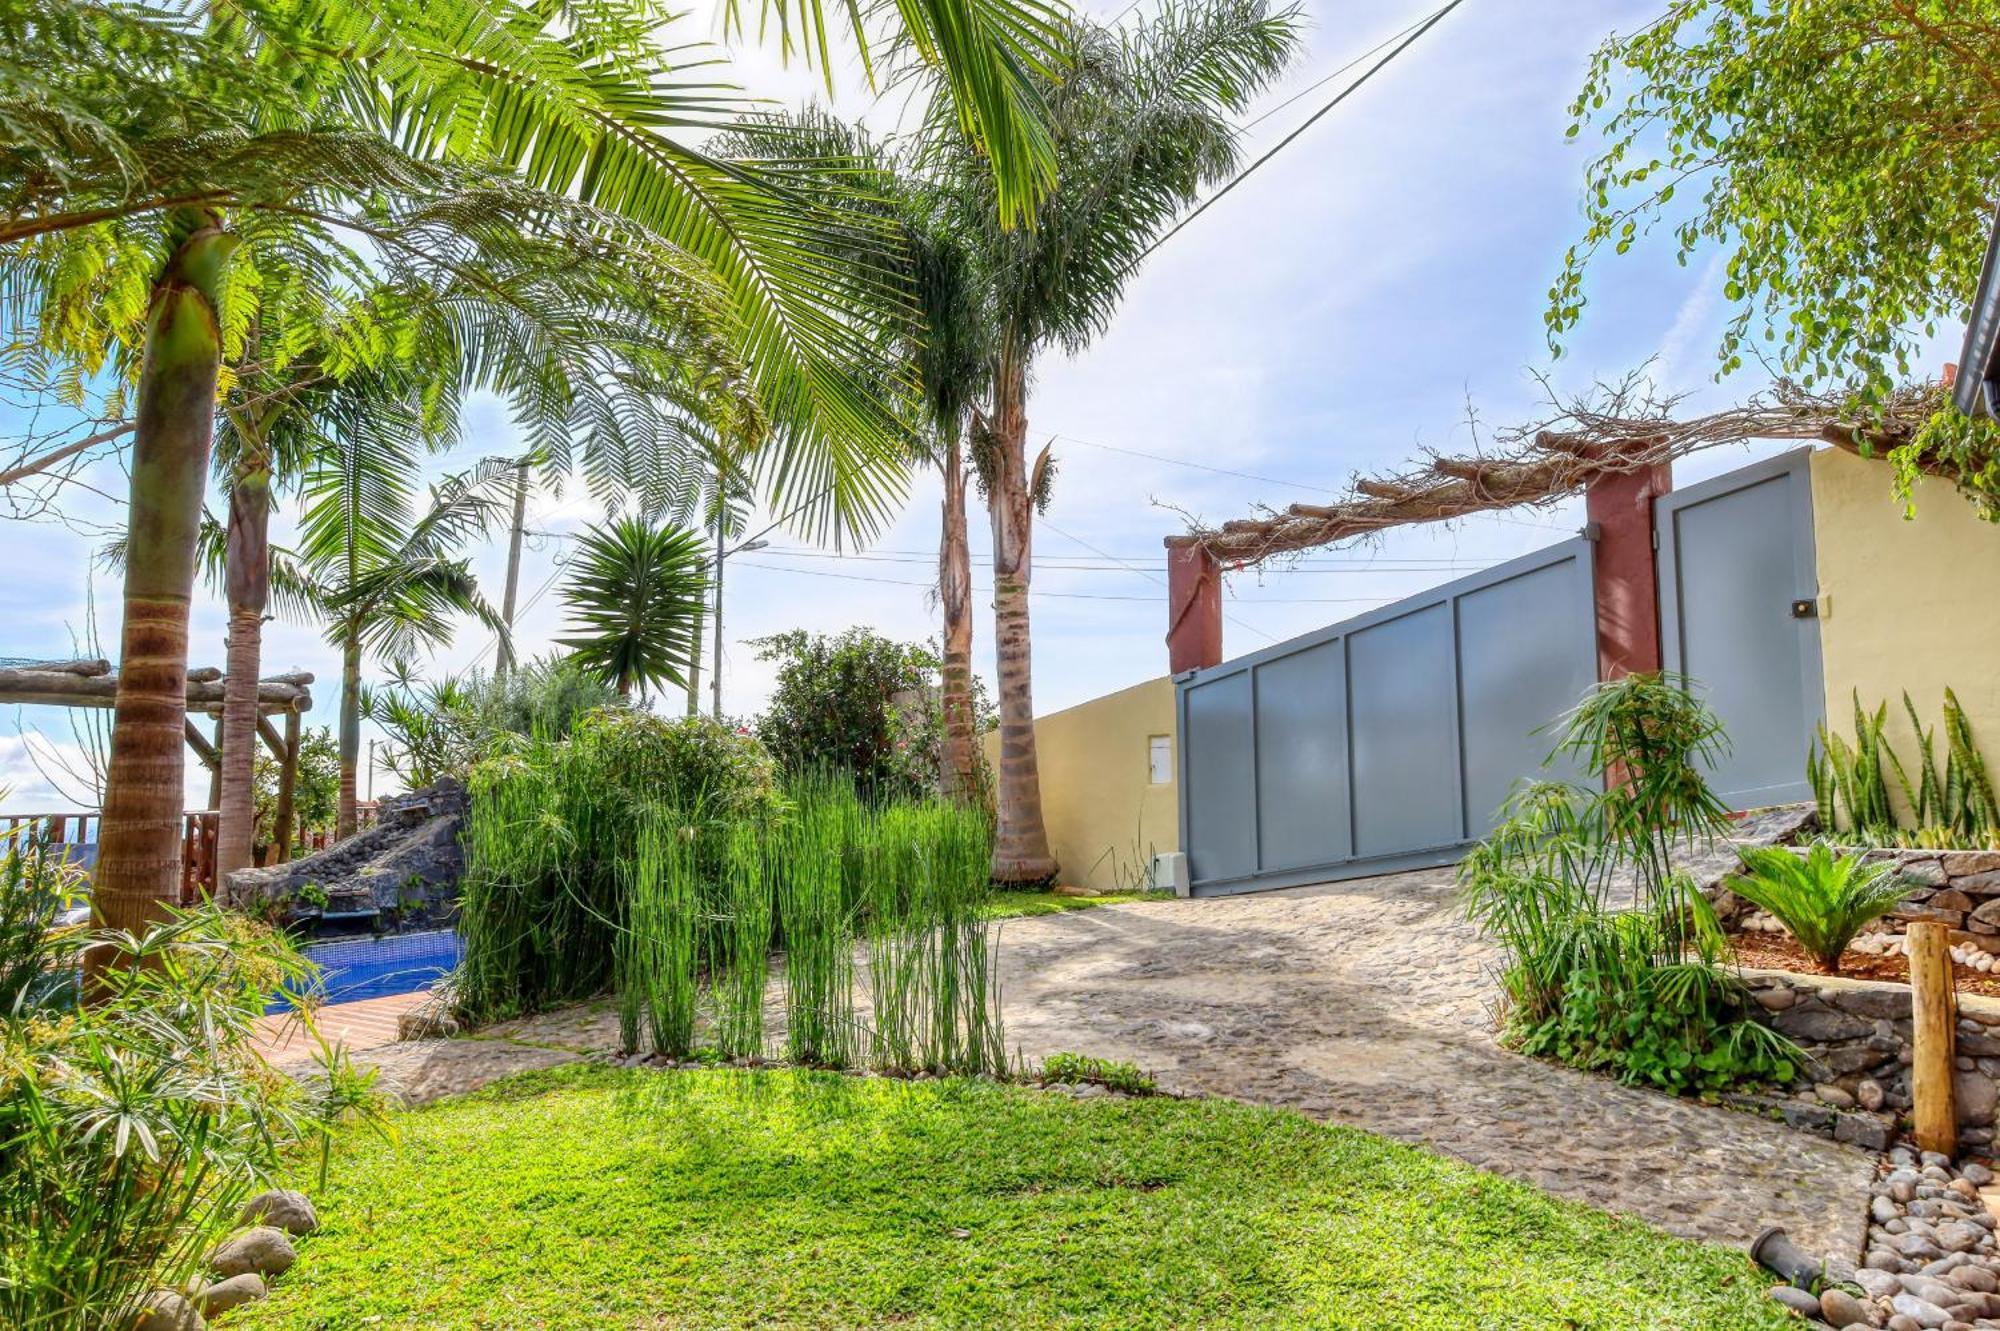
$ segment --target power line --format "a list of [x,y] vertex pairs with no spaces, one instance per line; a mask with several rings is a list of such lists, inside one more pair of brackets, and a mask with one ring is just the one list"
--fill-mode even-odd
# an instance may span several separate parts
[[1465,0],[1448,0],[1444,4],[1365,71],[1271,148],[1205,200],[1149,246],[1134,262],[1135,267],[1284,149],[1406,51],[1461,4]]
[[1333,488],[1268,477],[1130,448],[1106,444],[1058,433],[1052,438],[1091,447],[1210,473],[1254,481],[1258,483],[1302,490],[1322,494],[1337,494]]
[[1347,72],[1411,31],[1422,23],[1421,19],[1390,35],[1372,47],[1362,52],[1338,67],[1242,125],[1238,130],[1247,132]]
[[[906,587],[927,588],[933,585],[929,580],[917,581],[815,569],[804,569],[739,560],[736,566],[784,573],[796,576],[808,576]],[[1301,598],[1257,598],[1243,603],[1248,604],[1357,604],[1376,605],[1387,604],[1395,597],[1349,597],[1341,598],[1305,597]],[[1031,589],[1029,595],[1066,599],[1160,603],[1167,598],[1160,596],[1058,592]],[[991,595],[993,588],[974,588],[978,594]],[[1260,632],[1248,625],[1239,626]]]

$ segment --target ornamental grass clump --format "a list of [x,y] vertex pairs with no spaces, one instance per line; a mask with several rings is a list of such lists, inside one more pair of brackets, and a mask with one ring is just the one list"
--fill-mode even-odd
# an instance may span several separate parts
[[1891,864],[1838,853],[1826,839],[1814,841],[1803,858],[1784,847],[1744,847],[1740,852],[1745,872],[1728,885],[1738,896],[1779,919],[1824,974],[1839,974],[1840,957],[1865,925],[1895,909],[1911,887]]
[[[1657,675],[1634,675],[1596,687],[1568,717],[1553,755],[1577,759],[1590,781],[1543,780],[1518,791],[1503,810],[1501,825],[1465,859],[1460,876],[1468,915],[1503,950],[1506,1039],[1520,1050],[1677,1092],[1718,1090],[1742,1081],[1790,1081],[1801,1063],[1794,1045],[1752,1018],[1747,992],[1724,965],[1726,943],[1712,905],[1673,863],[1674,852],[1711,843],[1727,815],[1701,773],[1725,750],[1720,726],[1683,680]],[[1614,907],[1613,893],[1629,880],[1635,905]]]

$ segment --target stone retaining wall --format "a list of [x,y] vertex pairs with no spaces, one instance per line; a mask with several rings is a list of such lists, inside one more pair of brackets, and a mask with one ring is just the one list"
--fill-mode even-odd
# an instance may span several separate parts
[[[1870,860],[1895,862],[1898,871],[1914,886],[1894,913],[1870,927],[1872,931],[1901,932],[1912,921],[1937,921],[1951,928],[1953,944],[1968,944],[1991,954],[2000,955],[2000,851],[1950,851],[1855,848],[1847,853],[1859,854]],[[1734,925],[1751,913],[1746,903],[1731,895],[1721,900],[1724,917]],[[1792,846],[1793,852],[1803,855],[1806,847]]]
[[[1832,1133],[1839,1139],[1877,1148],[1911,1107],[1911,992],[1904,984],[1747,969],[1742,973],[1770,1025],[1796,1042],[1820,1065],[1809,1073],[1813,1082],[1791,1097],[1763,1099],[1747,1107],[1771,1109],[1799,1127]],[[1997,1107],[2000,1103],[2000,999],[1962,993],[1959,997],[1956,1092],[1961,1144],[1975,1149],[1992,1145]]]

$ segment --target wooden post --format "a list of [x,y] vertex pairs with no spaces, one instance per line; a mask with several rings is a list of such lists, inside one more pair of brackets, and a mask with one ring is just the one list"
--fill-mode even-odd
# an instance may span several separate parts
[[214,720],[213,747],[218,759],[211,768],[208,801],[205,808],[212,810],[219,809],[221,801],[221,790],[223,777],[222,768],[223,722],[219,713]]
[[294,813],[297,772],[301,745],[301,721],[297,711],[288,711],[285,718],[284,749],[280,764],[273,834],[275,842],[274,851],[277,863],[286,863],[290,858],[295,819]]
[[1908,925],[1907,936],[1913,1015],[1913,1114],[1916,1140],[1921,1149],[1956,1156],[1957,1132],[1954,1088],[1954,1067],[1957,1008],[1947,927],[1939,922],[1918,922]]

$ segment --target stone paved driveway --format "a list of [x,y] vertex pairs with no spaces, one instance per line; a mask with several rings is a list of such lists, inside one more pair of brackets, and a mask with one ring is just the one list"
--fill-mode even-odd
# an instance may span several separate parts
[[1281,1106],[1422,1145],[1562,1195],[1634,1215],[1679,1235],[1742,1244],[1768,1225],[1782,1225],[1810,1251],[1859,1257],[1874,1157],[1749,1115],[1666,1097],[1509,1053],[1496,1044],[1490,1012],[1492,953],[1456,915],[1450,870],[1430,870],[1324,886],[1221,899],[1134,903],[1009,922],[1002,931],[1002,966],[1007,1038],[1032,1060],[1061,1049],[1130,1060],[1157,1074],[1165,1087]]

